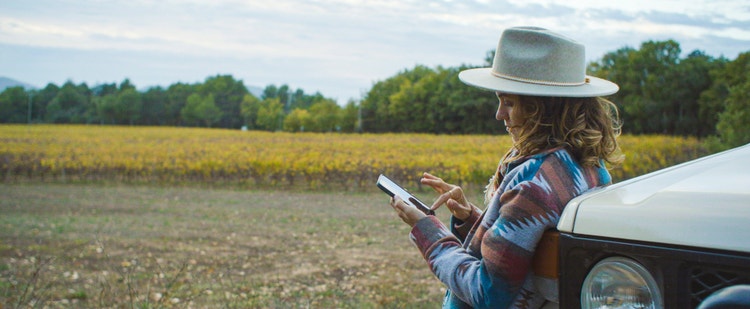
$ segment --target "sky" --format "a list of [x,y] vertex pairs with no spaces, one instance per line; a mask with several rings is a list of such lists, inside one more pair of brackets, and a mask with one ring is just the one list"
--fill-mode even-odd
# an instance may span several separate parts
[[452,67],[464,64],[482,66],[487,52],[495,48],[503,29],[515,26],[540,26],[560,33],[585,44],[587,60],[594,61],[623,47],[639,48],[644,41],[676,40],[685,54],[698,49],[714,57],[736,58],[739,53],[750,51],[750,0],[608,0],[510,0],[424,1],[402,0],[91,0],[0,0],[0,75],[39,87],[52,83],[60,86],[66,82],[87,83],[90,87],[105,83],[119,83],[126,79],[142,90],[155,86],[167,87],[178,82],[198,83],[217,75],[230,75],[250,88],[285,84],[309,94],[318,92],[343,104],[351,99],[360,101],[375,83],[418,65]]

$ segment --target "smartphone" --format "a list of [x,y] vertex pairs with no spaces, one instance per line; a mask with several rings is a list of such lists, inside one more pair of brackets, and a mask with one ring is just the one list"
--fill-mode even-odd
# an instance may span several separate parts
[[405,189],[384,175],[381,174],[378,179],[377,186],[391,197],[398,196],[407,204],[415,207],[427,215],[434,215],[434,211],[430,209],[427,205],[414,196]]

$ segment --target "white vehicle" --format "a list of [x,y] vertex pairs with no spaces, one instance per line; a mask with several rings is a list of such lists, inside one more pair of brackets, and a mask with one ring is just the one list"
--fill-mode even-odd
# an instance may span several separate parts
[[[547,233],[539,246],[558,253],[554,262],[534,262],[538,286],[550,301],[549,308],[750,308],[750,144],[744,146],[667,168],[587,193],[571,201],[563,212],[557,228],[559,233]],[[543,260],[543,251],[538,249],[537,259]]]

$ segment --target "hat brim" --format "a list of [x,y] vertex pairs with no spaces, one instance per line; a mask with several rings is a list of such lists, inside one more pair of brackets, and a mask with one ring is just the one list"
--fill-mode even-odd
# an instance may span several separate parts
[[511,80],[494,76],[491,72],[492,68],[478,68],[461,71],[459,74],[459,79],[466,84],[487,90],[501,92],[511,94],[541,96],[578,97],[594,97],[611,95],[617,92],[619,88],[615,83],[599,78],[591,76],[587,76],[588,82],[584,84],[575,86],[556,86],[530,83]]

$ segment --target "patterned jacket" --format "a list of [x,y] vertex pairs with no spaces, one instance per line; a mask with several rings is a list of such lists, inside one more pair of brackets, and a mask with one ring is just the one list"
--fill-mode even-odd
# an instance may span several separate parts
[[545,230],[555,228],[564,207],[569,200],[595,187],[606,185],[612,181],[610,175],[604,167],[581,167],[566,150],[558,148],[522,158],[500,166],[498,173],[498,189],[491,195],[487,208],[483,213],[475,207],[472,215],[463,222],[451,217],[451,230],[432,215],[418,221],[409,235],[423,255],[434,274],[448,287],[442,308],[538,308],[545,301],[536,291],[532,280],[531,263],[535,248]]

